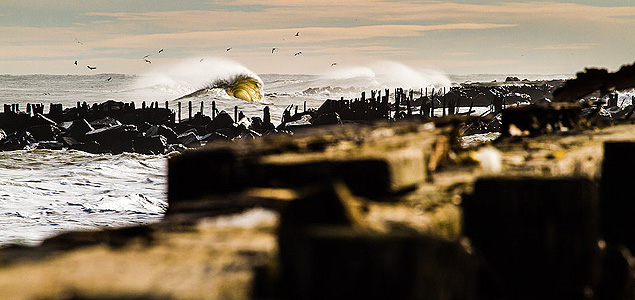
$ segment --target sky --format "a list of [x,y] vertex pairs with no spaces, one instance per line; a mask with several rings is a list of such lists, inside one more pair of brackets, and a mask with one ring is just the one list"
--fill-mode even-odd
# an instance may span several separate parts
[[[124,0],[0,0],[0,74],[73,74],[110,73],[143,74],[154,68],[175,64],[184,59],[219,57],[231,59],[258,73],[321,74],[338,67],[361,66],[384,60],[396,61],[415,68],[428,68],[451,74],[572,74],[590,66],[617,70],[621,65],[635,63],[635,4],[632,0],[523,1],[458,0],[454,1],[346,0],[305,1],[301,0],[230,0],[146,1]],[[98,67],[91,71],[87,65]]]

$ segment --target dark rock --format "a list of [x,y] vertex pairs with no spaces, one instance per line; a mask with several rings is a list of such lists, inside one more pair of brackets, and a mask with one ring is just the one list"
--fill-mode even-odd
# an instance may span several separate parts
[[167,148],[166,153],[177,152],[183,152],[187,150],[188,149],[184,146],[180,144],[169,144]]
[[312,124],[308,121],[303,119],[299,119],[299,120],[294,121],[282,124],[281,123],[282,129],[283,129],[292,131],[304,128],[308,128],[312,126]]
[[94,131],[94,128],[84,119],[79,119],[74,121],[73,121],[72,125],[69,127],[65,134],[66,136],[74,138],[80,140],[84,137],[87,132]]
[[89,141],[87,142],[86,142],[74,144],[70,147],[71,149],[76,150],[82,151],[95,154],[101,153],[101,149],[100,144],[94,141]]
[[37,113],[31,118],[30,123],[32,126],[43,125],[57,126],[57,123],[54,121],[50,119],[39,113]]
[[8,151],[24,149],[26,147],[36,142],[37,142],[33,137],[28,131],[23,131],[21,132],[15,132],[7,136],[2,142],[0,146],[0,150]]
[[85,133],[85,139],[89,141],[95,141],[99,143],[103,152],[109,150],[113,153],[134,152],[133,142],[132,141],[140,136],[140,134],[135,125],[119,125],[115,126],[98,129]]
[[42,125],[32,126],[26,129],[33,135],[33,137],[38,141],[52,141],[56,140],[57,135],[59,135],[61,131],[55,126],[49,124],[47,125]]
[[167,139],[160,135],[152,135],[154,136],[145,137],[138,139],[134,140],[134,147],[135,151],[140,153],[147,154],[162,154],[166,152],[167,148]]
[[519,81],[521,80],[517,77],[516,77],[508,76],[510,77],[506,77],[505,82],[508,82]]
[[173,129],[164,125],[159,125],[158,128],[157,134],[164,136],[167,139],[167,143],[171,144],[178,143],[177,136],[177,135]]
[[199,137],[193,132],[189,131],[185,133],[178,136],[177,139],[179,143],[189,148],[196,148],[201,146],[201,141],[200,143]]
[[212,133],[207,134],[200,138],[201,141],[204,141],[208,143],[216,141],[220,141],[222,140],[227,141],[231,139],[225,135],[218,132],[214,132]]
[[62,150],[64,145],[63,143],[56,141],[40,141],[37,145],[36,149],[41,149],[58,150]]
[[231,127],[234,122],[234,121],[230,115],[226,112],[225,111],[221,111],[216,117],[207,124],[206,128],[208,132],[213,132],[219,129],[227,128]]
[[89,122],[91,126],[95,129],[99,129],[121,125],[123,124],[117,120],[112,118],[113,117],[105,117]]
[[325,125],[342,124],[342,120],[337,112],[332,112],[334,113],[322,114],[324,115],[319,115],[311,120],[312,125],[318,126],[321,125]]

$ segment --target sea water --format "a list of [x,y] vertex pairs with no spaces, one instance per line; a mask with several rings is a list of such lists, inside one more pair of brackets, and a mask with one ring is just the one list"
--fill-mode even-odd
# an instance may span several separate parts
[[[248,69],[233,62],[209,57],[203,61],[185,61],[174,66],[139,75],[109,74],[79,75],[0,75],[0,104],[19,104],[22,111],[28,103],[44,104],[47,112],[49,103],[61,103],[65,108],[75,106],[77,102],[98,103],[111,99],[126,102],[134,102],[138,108],[142,102],[158,101],[162,107],[167,103],[169,108],[177,112],[178,102],[182,103],[181,119],[187,118],[187,102],[192,100],[195,113],[200,110],[202,101],[204,114],[211,115],[211,102],[215,100],[217,108],[232,113],[235,106],[247,116],[262,116],[263,107],[269,106],[274,124],[278,125],[284,110],[296,106],[302,111],[304,104],[309,108],[317,108],[327,99],[359,97],[361,91],[373,89],[444,87],[467,80],[504,80],[505,76],[485,75],[447,77],[437,72],[426,70],[414,70],[401,64],[384,62],[378,65],[336,69],[324,75],[253,74]],[[55,234],[65,231],[136,225],[160,221],[167,208],[167,157],[163,155],[146,155],[127,153],[118,155],[94,154],[71,150],[21,150],[0,152],[0,247],[12,244],[34,245]],[[222,91],[212,90],[187,99],[174,100],[202,88],[217,79],[233,75],[246,73],[257,77],[263,82],[264,98],[262,102],[248,102],[230,97]],[[550,79],[558,76],[545,76],[527,75],[533,79]]]

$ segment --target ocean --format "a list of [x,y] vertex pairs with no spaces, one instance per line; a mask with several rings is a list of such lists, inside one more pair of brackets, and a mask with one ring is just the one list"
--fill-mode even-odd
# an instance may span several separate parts
[[[354,98],[363,90],[403,87],[408,88],[442,87],[467,81],[503,81],[507,75],[487,74],[446,76],[438,72],[412,69],[397,63],[374,69],[364,67],[338,68],[324,75],[255,74],[234,62],[217,59],[207,59],[203,61],[187,61],[180,65],[163,68],[150,73],[138,75],[110,74],[80,75],[0,75],[0,104],[20,104],[21,110],[25,110],[27,103],[42,103],[48,112],[48,103],[61,103],[66,107],[75,106],[77,102],[98,103],[111,99],[126,102],[134,102],[138,108],[143,101],[158,101],[162,107],[167,101],[170,108],[176,111],[178,102],[183,102],[181,117],[187,118],[187,101],[193,101],[194,111],[200,110],[200,102],[204,103],[204,113],[211,114],[211,101],[216,101],[217,108],[232,113],[235,105],[247,116],[261,116],[264,106],[270,107],[273,124],[279,124],[284,109],[294,104],[302,110],[305,103],[308,108],[318,108],[325,99]],[[167,207],[167,156],[126,153],[118,155],[92,154],[71,150],[21,150],[0,152],[0,247],[12,244],[36,245],[46,238],[63,231],[147,224],[160,221]],[[209,86],[212,82],[238,74],[249,74],[262,82],[265,97],[259,102],[248,102],[231,97],[221,90],[211,90],[187,99],[175,100],[180,97]],[[565,78],[569,75],[535,75],[511,74],[520,78],[537,79]]]

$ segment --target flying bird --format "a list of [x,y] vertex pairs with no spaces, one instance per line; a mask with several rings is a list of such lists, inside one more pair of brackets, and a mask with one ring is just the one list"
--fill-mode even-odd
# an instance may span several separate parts
[[335,62],[331,64],[331,67],[335,66],[338,64]]
[[109,81],[113,78],[111,77],[109,77],[105,80],[108,81]]
[[87,68],[91,70],[94,70],[98,67],[92,67],[88,65],[87,64]]
[[226,51],[229,51],[233,48],[229,47],[231,48],[227,48]]
[[199,62],[202,62],[204,59],[205,58],[201,58]]
[[146,55],[142,58],[144,59],[148,57],[150,57],[149,53],[148,55]]
[[296,32],[295,36],[299,36],[299,32],[300,31]]
[[147,59],[144,59],[144,61],[151,64],[151,61]]
[[76,42],[82,45],[84,45],[84,44],[75,37]]
[[160,53],[164,51],[164,49],[160,49],[159,51],[158,49],[158,53]]
[[271,51],[272,55],[276,49],[277,50],[276,46],[275,48],[274,46]]
[[294,56],[297,56],[302,54],[301,50],[300,52],[295,53]]
[[78,64],[78,61],[76,60],[75,59],[74,63],[77,67]]

